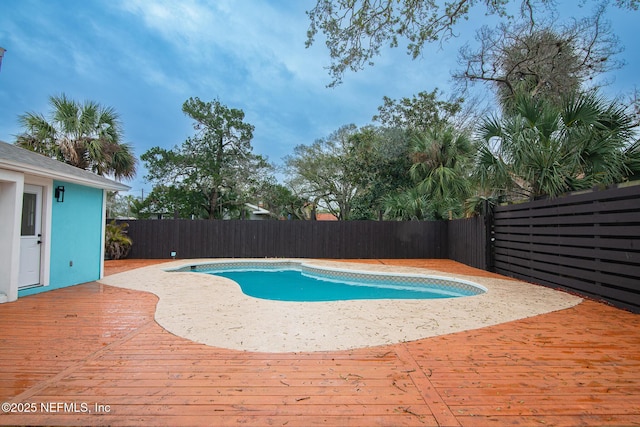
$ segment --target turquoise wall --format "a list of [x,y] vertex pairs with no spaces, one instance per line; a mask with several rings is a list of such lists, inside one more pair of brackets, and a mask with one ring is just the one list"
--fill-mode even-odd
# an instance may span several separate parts
[[103,190],[58,181],[54,181],[53,189],[60,185],[65,187],[64,199],[63,203],[57,202],[54,197],[52,204],[52,219],[50,277],[50,286],[28,289],[19,292],[19,296],[27,295],[78,284],[99,279],[100,273],[102,234],[102,216]]

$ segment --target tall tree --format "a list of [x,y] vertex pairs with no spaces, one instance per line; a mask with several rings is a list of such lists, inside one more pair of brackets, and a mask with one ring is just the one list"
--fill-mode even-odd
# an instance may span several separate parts
[[188,138],[182,145],[171,150],[155,147],[144,153],[140,158],[146,163],[148,174],[145,178],[159,187],[168,186],[179,189],[184,193],[192,194],[189,200],[200,201],[200,206],[191,206],[192,214],[198,216],[201,208],[209,219],[224,218],[226,212],[235,208],[243,202],[236,197],[270,170],[270,166],[264,157],[252,153],[251,141],[254,127],[244,121],[244,113],[241,109],[228,108],[219,101],[205,102],[197,98],[190,98],[183,105],[183,112],[194,120],[193,126],[196,132],[194,136]]
[[209,213],[206,209],[207,205],[207,199],[205,195],[198,191],[179,185],[164,185],[156,184],[148,195],[142,200],[137,200],[132,203],[132,214],[136,217],[141,219],[156,218],[195,218],[200,219],[209,217]]
[[136,200],[134,196],[130,195],[122,195],[117,192],[107,192],[106,203],[106,214],[108,219],[114,219],[129,218],[133,216],[132,208]]
[[406,97],[397,100],[384,96],[382,105],[378,107],[378,112],[372,119],[385,128],[393,128],[411,132],[426,132],[431,129],[451,125],[459,129],[472,129],[476,124],[488,111],[488,106],[477,97],[467,100],[461,96],[451,96],[447,99],[443,98],[444,93],[436,87],[432,92],[422,91],[410,98]]
[[118,179],[132,179],[135,175],[137,162],[130,144],[124,143],[122,125],[118,115],[113,108],[104,106],[92,101],[79,103],[63,95],[50,97],[49,102],[52,108],[49,118],[37,113],[26,113],[18,118],[25,131],[17,137],[16,145],[58,160],[82,169],[89,170],[100,175],[111,175]]
[[[470,168],[475,148],[470,139],[468,132],[457,130],[451,124],[432,128],[425,132],[415,134],[411,142],[411,155],[412,165],[409,172],[415,184],[396,196],[387,197],[387,215],[401,219],[449,219],[462,216],[464,212],[464,203],[471,193]],[[406,205],[406,211],[401,207]]]
[[379,113],[373,117],[373,120],[378,122],[385,127],[414,130],[422,132],[434,127],[443,125],[453,120],[456,115],[462,111],[463,98],[457,97],[446,101],[438,98],[443,93],[437,88],[430,92],[422,91],[410,98],[403,98],[399,100],[395,100],[385,96],[383,99],[384,104],[378,107]]
[[352,136],[349,153],[348,153],[359,172],[357,177],[360,190],[353,200],[350,219],[372,220],[379,219],[385,208],[385,196],[396,192],[401,188],[409,186],[412,182],[408,172],[411,166],[409,154],[410,144],[410,136],[413,131],[404,130],[399,128],[378,128],[370,126],[361,129]]
[[580,91],[587,82],[592,87],[596,86],[596,78],[606,72],[622,66],[622,62],[614,57],[622,50],[617,39],[612,33],[610,24],[604,21],[605,6],[601,3],[593,16],[573,21],[568,25],[559,25],[555,22],[547,23],[543,21],[522,21],[518,23],[501,24],[494,28],[482,27],[477,33],[478,48],[473,49],[467,46],[461,49],[459,58],[462,68],[452,74],[463,87],[469,83],[480,82],[491,84],[495,90],[502,106],[506,108],[512,105],[516,93],[526,92],[535,97],[544,97],[559,105],[563,98]]
[[[540,9],[554,9],[555,2],[548,0],[459,0],[443,1],[431,0],[427,1],[407,0],[317,0],[315,5],[308,13],[310,24],[307,34],[307,46],[313,45],[318,32],[324,33],[332,62],[328,68],[332,79],[330,86],[339,85],[346,70],[358,71],[369,65],[373,65],[373,58],[379,55],[383,46],[398,47],[401,41],[407,43],[407,51],[414,59],[420,56],[426,43],[438,41],[445,41],[454,35],[454,30],[459,21],[468,19],[474,5],[482,6],[487,14],[496,15],[507,21],[514,19],[507,11],[511,4],[520,4],[522,15],[532,21],[536,20],[535,13]],[[640,4],[640,0],[615,0],[617,6],[637,11]],[[483,13],[479,9],[474,13]]]
[[306,219],[306,215],[305,208],[308,204],[308,200],[295,194],[287,187],[277,183],[272,180],[265,180],[254,192],[255,198],[258,202],[262,202],[264,208],[270,211],[277,219],[303,220]]
[[516,97],[515,112],[505,114],[501,117],[492,117],[485,120],[480,130],[480,142],[475,171],[476,179],[487,194],[494,193],[511,198],[557,196],[565,192],[590,188],[595,185],[619,183],[629,178],[632,173],[631,167],[637,160],[637,150],[634,146],[633,132],[634,122],[623,106],[590,93],[571,96],[560,107],[543,99],[537,99],[528,94]]
[[289,184],[300,194],[329,211],[341,220],[349,219],[353,200],[362,189],[359,185],[362,168],[358,166],[353,157],[349,155],[351,148],[351,139],[357,130],[356,125],[346,125],[334,132],[329,137],[316,140],[311,146],[301,145],[294,148],[294,153],[285,158],[285,163],[290,175]]

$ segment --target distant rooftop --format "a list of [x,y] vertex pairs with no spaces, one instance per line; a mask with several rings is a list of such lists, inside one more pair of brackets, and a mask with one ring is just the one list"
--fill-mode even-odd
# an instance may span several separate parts
[[317,213],[316,216],[316,220],[321,221],[337,221],[338,219],[336,216],[330,213],[326,212],[321,212],[323,213]]

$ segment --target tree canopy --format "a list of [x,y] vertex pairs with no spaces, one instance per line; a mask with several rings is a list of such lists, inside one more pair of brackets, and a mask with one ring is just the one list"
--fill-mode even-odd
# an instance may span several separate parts
[[387,128],[379,128],[368,126],[359,130],[351,139],[350,155],[359,171],[357,177],[360,190],[353,200],[349,219],[381,219],[385,210],[385,199],[387,195],[395,193],[412,184],[408,173],[411,166],[409,153],[410,149],[410,136],[414,131],[395,127]]
[[373,120],[379,122],[383,127],[414,130],[423,132],[434,127],[440,126],[453,121],[455,116],[462,111],[463,98],[457,97],[445,101],[438,98],[443,93],[437,88],[430,92],[422,91],[410,98],[403,98],[399,100],[395,100],[385,96],[383,99],[383,105],[378,107],[379,113],[373,117]]
[[476,162],[475,175],[480,186],[486,193],[513,199],[546,196],[556,196],[569,191],[588,189],[596,185],[604,185],[622,182],[632,176],[638,164],[639,152],[637,143],[633,144],[633,119],[620,104],[603,99],[595,93],[568,96],[560,107],[543,99],[537,99],[526,93],[516,98],[514,112],[485,119],[480,130],[480,142]]
[[622,50],[617,39],[612,33],[610,24],[604,20],[605,5],[600,5],[593,16],[572,21],[566,26],[544,20],[532,22],[502,23],[493,29],[485,26],[478,30],[476,38],[479,46],[473,48],[467,45],[460,50],[459,61],[463,68],[453,72],[454,79],[463,87],[470,83],[481,82],[490,84],[495,90],[501,105],[506,109],[513,103],[516,93],[526,92],[535,97],[544,97],[557,104],[562,103],[562,97],[584,90],[585,84],[592,88],[602,83],[595,80],[599,76],[624,64],[615,57]]
[[99,175],[111,175],[118,179],[132,179],[135,175],[137,162],[131,145],[122,141],[123,137],[122,123],[116,111],[110,107],[105,107],[93,101],[78,102],[68,98],[63,94],[59,96],[50,96],[49,101],[51,110],[48,118],[38,113],[27,113],[19,117],[19,121],[25,131],[17,137],[16,145],[58,160],[82,169],[89,170]]
[[[520,17],[535,23],[539,9],[554,11],[555,3],[551,0],[462,0],[446,1],[428,0],[317,0],[315,6],[307,12],[310,22],[307,34],[307,47],[312,46],[319,32],[324,35],[332,62],[328,68],[332,80],[329,86],[334,86],[340,83],[346,70],[357,71],[368,65],[373,65],[374,58],[379,55],[383,47],[398,47],[401,43],[406,45],[407,52],[415,59],[422,54],[425,44],[438,41],[444,42],[453,36],[456,25],[462,20],[468,19],[474,7],[482,8],[486,14],[495,15],[507,21],[517,19],[509,13],[510,7],[516,4],[520,4]],[[616,6],[633,10],[637,10],[640,5],[640,0],[615,0]],[[483,13],[480,9],[474,13]]]
[[296,147],[293,154],[286,158],[286,164],[289,175],[288,183],[297,193],[302,195],[321,209],[327,210],[341,220],[367,220],[380,219],[385,208],[385,197],[413,184],[408,172],[411,166],[409,151],[409,142],[411,131],[398,128],[384,128],[369,126],[358,129],[354,124],[341,127],[326,138],[317,140],[311,145],[301,145]]
[[170,150],[159,147],[153,147],[141,156],[148,169],[147,180],[154,183],[154,191],[149,198],[157,203],[154,208],[185,216],[205,217],[210,219],[221,218],[241,210],[240,205],[246,201],[244,196],[250,187],[265,177],[271,167],[263,157],[253,154],[251,143],[254,127],[244,121],[244,113],[241,109],[230,108],[224,105],[218,100],[205,102],[196,97],[188,99],[183,105],[183,112],[194,120],[193,126],[196,133],[190,137],[180,146]]
[[357,176],[362,171],[354,161],[354,157],[349,155],[351,141],[351,137],[357,130],[356,125],[346,125],[334,132],[327,138],[319,139],[310,145],[299,145],[294,148],[293,154],[286,157],[285,162],[290,175],[289,184],[294,188],[296,192],[313,201],[314,205],[319,205],[341,219],[349,218],[353,200],[361,189]]
[[475,151],[468,131],[455,129],[452,124],[444,124],[413,135],[410,147],[410,157],[412,164],[408,172],[412,180],[412,185],[399,192],[388,194],[386,198],[386,214],[389,218],[418,220],[431,219],[449,219],[462,216],[465,211],[464,207],[465,201],[472,193],[470,168]]

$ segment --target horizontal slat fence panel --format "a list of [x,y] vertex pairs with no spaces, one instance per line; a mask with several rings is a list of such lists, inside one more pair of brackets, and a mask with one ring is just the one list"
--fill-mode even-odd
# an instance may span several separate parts
[[296,221],[172,220],[134,220],[120,221],[129,223],[128,233],[134,242],[129,258],[161,259],[170,257],[173,251],[178,258],[242,258],[283,257],[308,258],[447,258],[447,223],[443,221],[424,222],[420,221],[398,222],[390,221]]
[[640,185],[583,193],[555,199],[539,200],[527,203],[496,207],[493,230],[495,234],[494,252],[496,272],[536,283],[578,292],[585,295],[606,300],[618,306],[640,312]]

